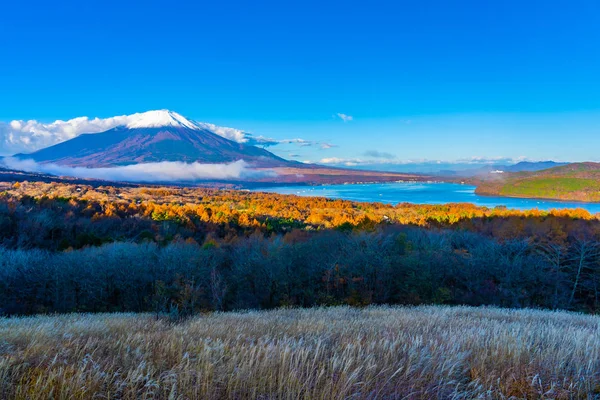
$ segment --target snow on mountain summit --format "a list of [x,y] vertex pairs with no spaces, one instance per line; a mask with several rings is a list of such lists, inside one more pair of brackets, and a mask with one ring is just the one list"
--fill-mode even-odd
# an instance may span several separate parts
[[129,129],[140,128],[180,127],[196,130],[207,130],[225,138],[240,143],[248,143],[250,135],[244,131],[234,128],[219,126],[209,123],[199,122],[190,120],[175,112],[163,109],[150,111],[123,116],[125,124],[122,125]]
[[173,127],[183,127],[191,129],[201,129],[198,123],[196,123],[187,119],[181,115],[175,112],[167,110],[155,110],[146,112],[133,114],[128,116],[128,121],[125,126],[128,128],[143,128],[166,127],[168,126]]

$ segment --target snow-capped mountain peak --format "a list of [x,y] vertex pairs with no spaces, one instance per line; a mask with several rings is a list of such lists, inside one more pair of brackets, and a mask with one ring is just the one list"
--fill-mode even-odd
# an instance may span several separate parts
[[190,120],[175,112],[167,110],[155,110],[101,120],[95,119],[90,121],[97,125],[104,125],[104,130],[91,134],[81,134],[62,142],[25,155],[20,154],[16,157],[26,157],[38,162],[90,168],[155,162],[216,163],[227,163],[243,160],[254,165],[271,166],[287,165],[288,161],[249,143],[251,135],[238,130]]
[[155,110],[133,114],[128,116],[128,120],[126,126],[128,128],[147,128],[164,127],[168,126],[173,127],[182,127],[192,129],[201,129],[201,127],[195,122],[189,120],[175,112],[167,110]]
[[240,143],[248,143],[249,134],[241,130],[229,127],[219,126],[209,123],[199,122],[187,119],[181,115],[168,109],[150,111],[123,116],[126,123],[122,125],[129,129],[139,128],[181,127],[196,130],[208,130],[227,139]]
[[[258,145],[272,144],[268,139],[256,138],[251,134],[239,129],[195,121],[187,118],[178,113],[164,109],[104,118],[75,117],[69,120],[59,120],[49,123],[45,123],[34,120],[14,120],[4,125],[7,132],[4,148],[6,153],[28,153],[72,139],[82,134],[95,134],[118,128],[130,129],[161,128],[174,128],[198,131],[209,131],[224,138],[241,144]],[[3,126],[0,120],[0,140],[3,132]],[[0,148],[4,144],[0,143]]]
[[248,143],[248,133],[238,129],[214,125],[215,124],[194,121],[190,120],[175,112],[165,109],[150,111],[123,116],[125,119],[123,126],[130,129],[137,128],[148,128],[175,127],[186,128],[196,130],[208,130],[220,136],[239,143]]

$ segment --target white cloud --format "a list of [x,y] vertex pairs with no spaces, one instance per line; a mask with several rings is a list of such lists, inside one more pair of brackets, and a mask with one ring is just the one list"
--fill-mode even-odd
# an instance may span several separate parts
[[323,158],[317,163],[322,164],[327,164],[340,165],[353,166],[366,163],[364,162],[366,161],[356,158],[346,158],[331,157],[327,158]]
[[337,117],[338,117],[345,122],[348,122],[353,120],[353,118],[352,116],[341,113],[336,113]]
[[325,150],[328,149],[335,147],[337,147],[339,146],[329,143],[324,142],[320,144],[320,148]]
[[253,134],[234,128],[218,126],[210,123],[198,123],[196,124],[207,129],[227,139],[240,143],[266,147],[275,145],[281,143],[274,139],[263,137],[265,136],[254,136]]
[[262,136],[252,136],[251,134],[247,133],[246,134],[247,142],[241,142],[248,144],[256,146],[268,147],[276,145],[281,143],[281,142],[275,139]]
[[459,159],[455,161],[459,163],[480,164],[512,164],[517,163],[523,161],[531,161],[527,157],[523,156],[516,158],[499,156],[497,157],[473,156],[474,157]]
[[41,164],[29,159],[25,160],[9,157],[0,160],[0,164],[12,169],[30,172],[46,173],[51,175],[119,181],[140,182],[174,182],[206,180],[231,180],[255,178],[274,175],[275,173],[271,171],[266,172],[250,169],[245,162],[241,160],[227,164],[209,164],[174,162],[147,163],[116,167],[104,168],[67,167],[54,164]]
[[50,123],[44,123],[34,120],[14,120],[7,123],[0,122],[0,154],[12,154],[20,152],[28,152],[37,150],[64,141],[71,139],[82,133],[93,133],[102,132],[113,128],[117,126],[127,124],[127,116],[121,116],[103,119],[83,117],[74,118],[67,121],[60,120]]
[[362,154],[367,158],[345,158],[331,157],[322,159],[317,163],[325,164],[351,166],[366,165],[400,165],[417,164],[421,165],[436,164],[470,164],[477,165],[500,164],[512,165],[522,161],[534,161],[525,157],[512,158],[508,157],[493,157],[489,158],[476,156],[469,158],[454,160],[450,160],[406,159],[402,160],[389,153],[374,151],[367,151]]
[[277,141],[277,143],[282,144],[296,144],[303,147],[312,146],[317,143],[315,142],[297,138],[293,139],[285,139]]
[[328,164],[350,166],[377,164],[401,164],[412,161],[403,161],[396,158],[396,156],[390,153],[382,152],[375,150],[369,150],[361,154],[366,158],[348,158],[330,157],[321,159],[318,163],[324,164]]

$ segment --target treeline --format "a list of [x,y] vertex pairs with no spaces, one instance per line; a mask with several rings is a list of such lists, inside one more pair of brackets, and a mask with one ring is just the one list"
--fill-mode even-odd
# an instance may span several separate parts
[[90,187],[57,183],[26,183],[4,184],[7,190],[0,194],[0,245],[9,248],[38,248],[56,251],[75,249],[123,241],[141,243],[149,241],[164,245],[176,240],[187,240],[202,244],[215,238],[227,241],[239,237],[246,237],[256,232],[267,235],[280,234],[296,230],[311,231],[330,229],[345,231],[370,231],[382,226],[397,225],[421,226],[430,229],[445,228],[475,232],[501,241],[527,237],[536,242],[565,244],[577,237],[600,237],[600,219],[583,209],[542,211],[538,210],[519,211],[498,207],[493,209],[466,204],[431,205],[363,203],[314,197],[285,196],[276,194],[189,188],[142,188]]
[[600,309],[600,220],[584,210],[524,211],[479,207],[469,204],[428,205],[366,203],[249,192],[186,188],[134,188],[96,187],[58,183],[31,183],[3,184],[5,190],[0,196],[0,314],[22,314],[82,311],[150,311],[183,315],[201,311],[343,304],[458,304],[558,308],[597,313]]
[[224,242],[211,241],[201,245],[177,240],[163,247],[153,243],[117,243],[71,251],[53,252],[37,249],[0,249],[0,310],[4,315],[63,312],[93,312],[120,311],[168,313],[177,317],[210,310],[263,309],[285,306],[396,304],[456,304],[556,308],[593,312],[600,311],[600,244],[590,239],[576,239],[566,245],[534,243],[526,239],[501,241],[472,232],[449,230],[430,230],[414,227],[387,227],[368,232],[317,231],[269,235],[257,234]]

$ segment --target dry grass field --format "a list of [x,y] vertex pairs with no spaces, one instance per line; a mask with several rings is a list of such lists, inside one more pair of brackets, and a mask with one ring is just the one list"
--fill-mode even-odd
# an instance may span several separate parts
[[77,314],[0,319],[0,399],[14,399],[349,399],[565,398],[597,398],[600,387],[600,317],[561,312],[456,307],[421,306],[413,308],[395,307],[288,309],[260,312],[213,313],[173,324],[148,314]]

